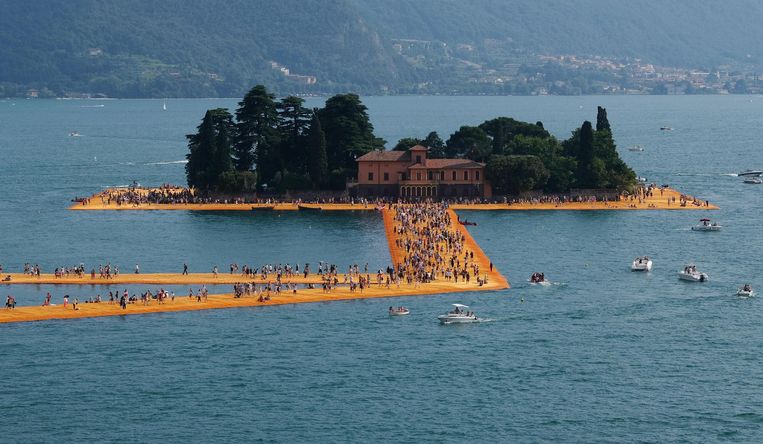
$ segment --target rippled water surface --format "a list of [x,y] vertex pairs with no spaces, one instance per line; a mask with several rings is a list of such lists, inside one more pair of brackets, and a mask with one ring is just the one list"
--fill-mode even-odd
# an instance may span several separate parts
[[[763,291],[759,262],[762,187],[742,184],[732,173],[762,166],[763,98],[755,96],[711,97],[564,97],[505,98],[409,97],[364,99],[378,134],[392,143],[401,137],[439,131],[444,138],[459,126],[501,115],[538,121],[561,139],[585,119],[595,119],[595,105],[605,105],[624,159],[642,175],[720,204],[717,212],[464,212],[475,238],[514,287],[504,292],[460,294],[0,325],[0,442],[110,441],[214,442],[235,441],[328,442],[405,441],[537,442],[541,441],[760,442],[763,408],[761,299],[739,299],[733,294],[744,281]],[[147,185],[183,182],[184,134],[193,131],[206,108],[235,105],[235,100],[172,100],[164,113],[160,101],[100,101],[102,108],[82,108],[95,102],[65,101],[0,101],[0,264],[15,272],[26,262],[40,263],[46,271],[61,265],[115,263],[125,271],[140,263],[142,271],[179,271],[186,261],[193,271],[226,270],[228,263],[368,263],[372,270],[389,262],[382,221],[374,214],[150,212],[67,212],[69,199],[135,180]],[[59,300],[65,292],[84,297],[108,293],[109,287],[0,287],[24,304],[38,304],[48,290]],[[434,317],[455,302],[465,303],[490,321],[478,325],[440,327]],[[686,262],[694,262],[712,278],[705,284],[679,283],[675,274]],[[693,233],[688,228],[706,213],[726,226],[720,233]],[[633,256],[651,255],[656,266],[648,275],[627,271]],[[532,271],[544,271],[554,285],[539,288],[526,283]],[[389,319],[385,311],[391,304],[404,304],[413,310],[409,317]],[[625,146],[644,144],[645,152],[627,152]]]

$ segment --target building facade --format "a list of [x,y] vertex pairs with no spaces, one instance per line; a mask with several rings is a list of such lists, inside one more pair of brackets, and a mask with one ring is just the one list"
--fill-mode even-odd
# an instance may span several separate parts
[[491,187],[485,179],[485,164],[466,159],[429,159],[427,155],[428,149],[418,144],[407,151],[373,151],[358,158],[358,174],[357,181],[347,186],[352,195],[359,197],[436,198],[441,199],[464,197],[491,197],[492,193]]

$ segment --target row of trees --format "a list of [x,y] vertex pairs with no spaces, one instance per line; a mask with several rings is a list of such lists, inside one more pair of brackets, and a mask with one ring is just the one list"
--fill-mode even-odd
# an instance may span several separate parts
[[[208,109],[195,134],[188,135],[189,154],[186,168],[188,185],[204,192],[249,192],[264,188],[278,190],[343,189],[347,178],[357,176],[356,158],[373,150],[384,150],[385,141],[375,136],[365,107],[356,94],[339,94],[328,99],[323,108],[308,109],[301,98],[291,96],[278,100],[261,84],[251,89],[238,105],[234,116],[226,109]],[[398,141],[393,150],[406,150],[418,144],[429,147],[429,158],[464,158],[487,163],[486,176],[497,193],[514,194],[534,190],[557,193],[567,191],[571,188],[630,189],[636,184],[635,173],[619,158],[605,109],[599,106],[595,130],[588,120],[566,140],[560,142],[546,130],[541,122],[529,123],[506,117],[491,119],[477,126],[462,126],[445,141],[435,131],[422,138],[405,138]]]
[[355,176],[357,171],[356,158],[374,149],[383,149],[385,141],[374,136],[366,108],[356,94],[340,94],[328,99],[323,108],[309,109],[304,107],[304,99],[292,96],[278,100],[260,84],[249,91],[238,105],[234,116],[226,109],[207,110],[196,134],[187,135],[189,148],[186,169],[188,185],[201,191],[246,192],[254,191],[256,187],[280,190],[301,189],[344,188],[346,178]]
[[636,174],[619,158],[605,108],[598,107],[596,128],[588,121],[573,132],[570,138],[561,142],[544,129],[542,122],[530,123],[504,117],[488,120],[477,126],[462,126],[444,142],[435,131],[423,139],[411,138],[401,139],[393,149],[405,150],[416,144],[421,144],[430,148],[429,157],[466,158],[486,163],[486,174],[497,193],[515,194],[532,190],[542,190],[546,192],[565,192],[572,188],[609,189],[627,190],[636,184]]

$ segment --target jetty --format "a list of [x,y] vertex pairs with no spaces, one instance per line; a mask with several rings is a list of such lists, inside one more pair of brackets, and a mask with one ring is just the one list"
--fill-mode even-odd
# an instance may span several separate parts
[[[371,202],[327,203],[308,203],[299,201],[289,202],[284,201],[270,202],[223,201],[158,203],[145,200],[125,202],[119,197],[131,192],[133,196],[146,196],[152,193],[180,193],[188,190],[180,188],[140,188],[136,189],[110,188],[86,198],[77,199],[68,209],[76,211],[148,211],[152,210],[205,211],[256,211],[260,209],[279,211],[372,211],[377,209],[377,205]],[[641,197],[624,195],[606,201],[589,199],[560,201],[559,202],[542,199],[529,199],[518,202],[494,203],[451,203],[450,208],[454,210],[497,211],[522,211],[545,210],[569,211],[590,210],[718,210],[717,206],[707,201],[688,195],[669,187],[654,188],[651,195]]]

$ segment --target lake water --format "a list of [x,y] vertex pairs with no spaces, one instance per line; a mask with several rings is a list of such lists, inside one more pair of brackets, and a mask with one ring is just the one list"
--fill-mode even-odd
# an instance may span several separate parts
[[[623,158],[641,175],[721,205],[716,212],[463,212],[479,224],[469,230],[513,286],[510,291],[416,297],[0,325],[0,441],[8,442],[110,441],[447,442],[631,441],[758,442],[763,438],[762,300],[735,298],[736,287],[747,281],[763,291],[757,256],[763,244],[760,233],[762,188],[744,184],[730,173],[763,166],[763,96],[612,97],[364,97],[378,134],[393,145],[398,138],[438,131],[444,139],[460,126],[499,116],[538,121],[561,139],[605,105]],[[20,101],[0,101],[0,262],[6,270],[19,271],[24,262],[39,263],[46,272],[57,266],[112,262],[128,272],[138,262],[144,272],[180,270],[184,261],[195,271],[226,270],[229,263],[368,263],[371,270],[388,265],[389,258],[381,220],[376,214],[149,212],[67,212],[68,200],[114,185],[184,183],[185,134],[193,131],[208,107],[235,107],[235,100],[169,100],[163,113],[161,101]],[[58,303],[64,292],[84,298],[109,292],[105,287],[2,286],[3,295],[14,294],[21,304],[39,304],[48,290]],[[441,327],[434,318],[454,302],[466,303],[491,322],[463,327]],[[710,275],[708,284],[678,282],[676,272],[689,261]],[[706,213],[726,226],[720,233],[694,233],[688,228]],[[655,265],[650,274],[633,274],[627,269],[634,256],[652,255]],[[406,319],[390,319],[385,312],[391,304],[406,304],[413,312]],[[527,276],[541,270],[556,284],[545,288],[528,285]],[[643,144],[645,152],[626,151],[633,144]]]

